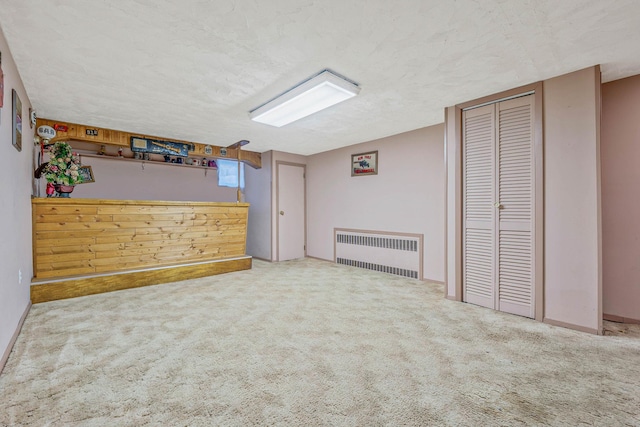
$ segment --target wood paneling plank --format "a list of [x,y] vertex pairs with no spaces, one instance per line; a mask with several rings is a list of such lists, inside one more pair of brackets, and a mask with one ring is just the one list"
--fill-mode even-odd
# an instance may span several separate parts
[[74,222],[80,223],[87,222],[108,222],[113,221],[112,215],[99,215],[91,214],[93,215],[80,214],[76,215],[66,214],[60,214],[54,215],[43,213],[37,215],[37,222],[41,223],[58,222],[63,222],[67,223]]
[[178,213],[139,213],[135,214],[127,213],[125,214],[115,214],[111,215],[114,222],[120,222],[157,221],[182,221],[186,219],[196,219],[194,218],[185,218],[185,216],[193,216],[192,214]]
[[87,206],[83,205],[79,206],[75,206],[36,206],[35,213],[37,215],[44,215],[42,214],[51,215],[71,215],[75,214],[84,215],[98,215],[98,208],[95,206]]
[[195,213],[193,207],[187,206],[148,206],[142,205],[138,206],[126,204],[128,205],[114,205],[98,206],[96,211],[100,214],[110,214],[114,215],[119,214],[125,215],[128,214],[132,215],[149,214],[190,214]]
[[90,274],[96,272],[94,268],[88,267],[81,268],[75,268],[52,270],[39,270],[37,277],[41,279],[48,279],[62,277],[67,277],[85,274]]

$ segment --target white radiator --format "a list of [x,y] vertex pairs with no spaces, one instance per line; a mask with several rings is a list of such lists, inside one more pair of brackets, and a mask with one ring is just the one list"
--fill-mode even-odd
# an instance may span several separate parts
[[378,231],[334,228],[334,259],[336,263],[368,269],[418,279],[422,279],[423,241],[423,235],[419,234],[397,233]]

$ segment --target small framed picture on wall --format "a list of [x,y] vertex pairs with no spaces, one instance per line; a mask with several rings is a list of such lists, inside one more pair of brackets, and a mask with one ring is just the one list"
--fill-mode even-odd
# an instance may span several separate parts
[[80,176],[84,179],[82,183],[90,183],[95,182],[94,176],[93,174],[92,167],[90,166],[81,166],[78,171]]
[[4,75],[2,69],[2,52],[0,52],[0,108],[4,107],[3,106],[4,96]]
[[21,101],[15,89],[12,89],[12,100],[13,110],[12,114],[13,122],[13,132],[12,143],[15,148],[19,151],[21,151],[22,145],[22,106]]
[[[4,76],[2,68],[2,52],[0,52],[0,110],[3,106],[4,96]],[[2,115],[3,114],[0,114],[0,120]],[[0,122],[1,124],[1,119]]]
[[377,175],[378,171],[378,151],[366,152],[368,153],[353,154],[351,157],[351,176]]

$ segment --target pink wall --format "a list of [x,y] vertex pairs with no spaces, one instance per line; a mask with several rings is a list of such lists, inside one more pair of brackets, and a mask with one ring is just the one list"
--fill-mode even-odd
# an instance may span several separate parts
[[[443,125],[437,125],[377,140],[310,156],[307,162],[307,205],[308,255],[333,261],[333,231],[335,227],[424,234],[424,278],[437,281],[444,281],[444,191],[445,185],[444,162]],[[350,155],[373,150],[378,150],[379,160],[379,174],[370,176],[350,177]]]
[[245,197],[246,202],[250,203],[247,233],[247,254],[257,258],[268,260],[272,260],[271,251],[271,235],[272,213],[271,201],[272,195],[272,151],[262,153],[262,169],[254,169],[250,167],[245,167],[245,180],[246,184]]
[[[76,198],[91,198],[133,200],[159,200],[236,202],[236,188],[217,187],[217,170],[191,166],[181,166],[152,162],[141,162],[117,160],[110,158],[102,158],[81,156],[82,165],[91,165],[96,182],[83,184],[76,186],[71,197]],[[76,149],[80,144],[71,142]]]
[[601,148],[602,166],[603,264],[603,308],[604,314],[640,321],[640,196],[638,191],[640,181],[640,75],[604,84],[602,88],[602,143]]
[[544,81],[544,122],[545,234],[544,320],[594,332],[602,329],[601,301],[600,186],[599,140],[600,76],[598,67],[593,67]]
[[[2,202],[0,206],[0,286],[0,371],[3,366],[12,340],[22,316],[29,305],[30,297],[29,287],[32,274],[31,225],[31,205],[30,201],[33,165],[33,130],[29,125],[28,113],[31,105],[4,37],[0,30],[0,51],[2,55],[2,69],[4,73],[4,106],[0,110],[0,181],[3,185]],[[22,102],[23,131],[22,142],[22,151],[18,152],[12,145],[12,89],[16,89]],[[19,282],[19,271],[22,271],[22,283]]]
[[462,301],[462,247],[460,243],[462,238],[462,147],[460,134],[462,130],[461,117],[461,110],[455,106],[445,108],[445,168],[446,180],[445,239],[445,277],[446,295],[448,299]]

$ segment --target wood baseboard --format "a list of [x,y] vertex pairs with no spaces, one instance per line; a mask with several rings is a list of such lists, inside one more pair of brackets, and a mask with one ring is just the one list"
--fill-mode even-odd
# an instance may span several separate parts
[[603,335],[603,331],[598,329],[585,327],[566,322],[554,320],[552,319],[544,318],[543,322],[550,325],[562,327],[592,334],[597,335]]
[[252,256],[253,259],[258,260],[259,260],[271,263],[274,262],[270,259],[268,259],[260,257]]
[[333,263],[335,263],[335,260],[331,260],[318,257],[307,255],[306,254],[306,258],[316,259],[317,260]]
[[1,359],[0,360],[0,375],[4,368],[15,343],[20,333],[21,329],[28,314],[31,308],[32,304],[33,303],[29,302],[19,321],[15,331]]
[[609,321],[620,323],[633,324],[640,324],[640,319],[637,319],[619,316],[616,315],[606,314],[607,313],[603,314],[603,319]]
[[252,265],[252,258],[247,256],[238,258],[218,260],[207,262],[140,270],[104,275],[78,277],[50,280],[32,281],[31,290],[31,300],[33,304],[57,300],[127,289],[185,280],[250,269]]

